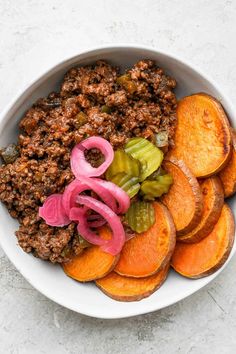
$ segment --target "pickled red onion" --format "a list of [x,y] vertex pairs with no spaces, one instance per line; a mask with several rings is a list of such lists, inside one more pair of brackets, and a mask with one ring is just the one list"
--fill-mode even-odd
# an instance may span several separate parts
[[121,188],[115,184],[111,182],[100,179],[97,179],[98,183],[106,188],[107,192],[109,191],[116,200],[118,204],[117,213],[118,214],[124,214],[128,209],[130,205],[130,199],[127,193]]
[[[90,208],[84,207],[72,207],[70,210],[69,217],[71,221],[75,221],[79,222],[81,219],[86,217],[86,214],[89,209]],[[93,228],[97,228],[103,226],[106,222],[102,216],[98,214],[92,214],[87,216],[87,219],[89,227]]]
[[71,208],[76,206],[77,202],[77,197],[78,195],[86,190],[91,190],[97,194],[112,210],[116,212],[117,210],[116,202],[112,194],[100,183],[98,183],[97,179],[93,178],[87,178],[83,176],[83,178],[81,175],[80,180],[76,179],[69,184],[65,189],[63,196],[62,201],[66,214],[69,215],[70,211]]
[[101,215],[97,214],[91,214],[93,215],[89,215],[87,219],[88,221],[89,226],[93,228],[97,228],[102,226],[107,223],[106,221]]
[[[95,137],[95,136],[86,139],[74,147],[71,154],[71,169],[76,178],[79,178],[80,176],[95,177],[102,175],[105,172],[112,162],[114,157],[114,152],[112,147],[108,141],[100,137]],[[92,167],[90,163],[86,159],[84,154],[85,150],[93,149],[95,148],[101,151],[105,158],[105,160],[100,166],[96,168]]]
[[83,176],[80,176],[80,181],[86,185],[102,199],[113,211],[117,213],[117,206],[116,201],[114,197],[112,192],[107,188],[105,184],[103,184],[103,180],[98,178],[91,178]]
[[39,216],[44,219],[47,225],[53,226],[62,227],[69,224],[71,221],[66,213],[62,203],[62,194],[53,194],[46,199],[42,207],[39,208]]
[[97,245],[101,245],[103,250],[113,255],[118,254],[121,250],[124,244],[125,240],[125,234],[123,226],[120,219],[108,206],[101,202],[91,197],[85,196],[78,196],[77,201],[82,205],[97,212],[99,214],[107,221],[112,231],[113,235],[112,240],[105,240],[100,239],[96,233],[91,230],[86,219],[86,218],[81,217],[77,228],[79,233],[84,238],[89,242]]
[[[108,241],[102,239],[95,233],[91,230],[86,217],[86,213],[88,209],[87,207],[72,207],[70,211],[70,216],[71,220],[75,220],[79,223],[77,227],[79,234],[85,239],[95,245],[100,245],[98,246],[104,245]],[[81,226],[82,224],[82,233],[79,230],[79,225]],[[86,238],[85,236],[85,232],[83,232],[84,229],[86,229]]]

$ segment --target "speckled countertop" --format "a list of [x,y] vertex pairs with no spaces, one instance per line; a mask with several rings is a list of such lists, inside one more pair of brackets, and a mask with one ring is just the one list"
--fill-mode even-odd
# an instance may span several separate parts
[[[236,103],[236,0],[134,0],[85,0],[40,0],[0,0],[0,76],[1,80],[0,109],[2,110],[15,94],[37,75],[57,61],[87,47],[110,43],[129,42],[145,44],[159,49],[171,51],[190,61],[214,78],[232,100]],[[236,353],[236,256],[219,277],[199,292],[177,304],[158,312],[134,318],[113,321],[93,319],[72,312],[52,302],[32,288],[14,268],[0,249],[0,354],[31,354],[110,353],[114,354],[123,353],[135,354],[144,353],[194,353],[199,354],[204,353]]]

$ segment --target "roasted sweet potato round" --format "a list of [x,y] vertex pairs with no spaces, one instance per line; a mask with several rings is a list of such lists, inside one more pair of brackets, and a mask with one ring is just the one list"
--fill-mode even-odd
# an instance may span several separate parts
[[149,276],[155,273],[169,262],[174,250],[176,238],[174,224],[171,216],[167,208],[161,203],[154,202],[153,205],[155,209],[155,214],[156,220],[154,225],[147,231],[137,235],[125,243],[120,255],[120,259],[115,268],[114,271],[120,275],[140,278]]
[[176,247],[171,262],[171,264],[175,271],[184,276],[190,278],[199,278],[207,276],[213,273],[223,265],[227,259],[233,246],[235,227],[233,215],[229,207],[224,203],[219,220],[210,234],[199,242],[192,244],[188,244],[177,242]]
[[236,132],[232,130],[232,141],[233,145],[232,150],[232,154],[230,159],[228,163],[224,168],[224,169],[220,171],[219,175],[223,185],[225,197],[229,197],[233,195],[236,191]]
[[113,299],[120,301],[125,301],[125,302],[142,300],[144,298],[149,296],[159,288],[164,282],[168,274],[169,268],[169,264],[168,264],[158,272],[150,277],[140,278],[139,279],[127,277],[122,276],[114,272],[112,272],[105,277],[96,281],[96,285],[107,295]]
[[224,202],[224,194],[222,184],[218,176],[214,176],[200,181],[200,186],[202,191],[203,199],[203,212],[199,224],[192,231],[185,235],[178,237],[178,241],[189,243],[194,243],[199,241],[203,238],[207,236],[213,229],[219,218]]
[[203,207],[202,194],[199,184],[197,180],[193,175],[184,162],[172,158],[172,159],[164,161],[163,166],[166,171],[171,174],[173,179],[173,183],[169,190],[169,192],[163,196],[162,200],[169,210],[173,218],[176,227],[177,235],[183,235],[189,232],[196,227],[199,222],[201,218],[202,210]]
[[170,151],[169,156],[185,161],[187,165],[196,177],[206,177],[215,174],[225,166],[230,157],[231,143],[231,138],[229,122],[221,104],[215,98],[203,93],[200,93],[185,97],[179,101],[177,109],[177,125],[175,135],[175,147]]
[[[82,282],[86,282],[98,279],[103,277],[113,270],[119,259],[119,255],[114,256],[101,250],[101,248],[97,246],[92,246],[85,249],[82,253],[77,256],[72,257],[70,261],[62,265],[65,273],[70,277],[78,281]],[[109,229],[104,227],[99,232],[101,237],[108,239],[112,236]]]

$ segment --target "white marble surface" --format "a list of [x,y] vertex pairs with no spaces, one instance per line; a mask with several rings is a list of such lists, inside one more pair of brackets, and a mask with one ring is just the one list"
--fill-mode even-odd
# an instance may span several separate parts
[[[51,66],[54,62],[87,47],[110,43],[128,42],[146,44],[156,48],[171,51],[189,60],[211,76],[220,84],[231,99],[236,103],[236,0],[230,0],[98,0],[40,0],[0,0],[0,109],[2,110],[15,94],[38,74]],[[177,304],[161,311],[143,316],[124,320],[106,321],[88,318],[65,309],[47,299],[31,287],[14,268],[0,249],[0,353],[8,354],[55,353],[59,354],[82,353],[137,353],[197,353],[234,353],[236,346],[236,279],[235,274],[236,256],[216,280],[199,292]]]

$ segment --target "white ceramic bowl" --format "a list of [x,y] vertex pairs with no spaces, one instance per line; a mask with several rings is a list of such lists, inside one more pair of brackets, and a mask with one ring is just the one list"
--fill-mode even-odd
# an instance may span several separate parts
[[[28,282],[43,294],[52,300],[74,311],[90,316],[102,318],[122,318],[146,313],[163,308],[177,302],[195,292],[207,284],[219,274],[224,267],[213,275],[199,280],[189,280],[178,275],[172,271],[163,286],[151,296],[141,301],[128,303],[115,301],[106,296],[93,284],[81,284],[65,276],[60,266],[56,266],[36,258],[31,255],[24,253],[18,245],[14,233],[17,228],[17,222],[10,217],[5,207],[0,204],[0,241],[3,249],[11,261]],[[236,126],[236,111],[221,91],[212,81],[189,64],[173,56],[146,47],[128,46],[118,46],[114,47],[105,47],[86,52],[64,61],[54,67],[32,83],[25,91],[20,94],[1,116],[0,121],[0,147],[17,140],[18,123],[24,113],[37,98],[47,95],[50,91],[58,89],[63,76],[68,69],[76,65],[84,65],[92,63],[99,59],[106,59],[111,63],[119,66],[123,69],[129,67],[142,58],[148,58],[153,59],[171,75],[177,79],[177,96],[180,97],[201,91],[211,94],[221,101],[233,125]],[[235,213],[236,198],[229,202]],[[235,253],[236,247],[235,244],[230,257]]]

